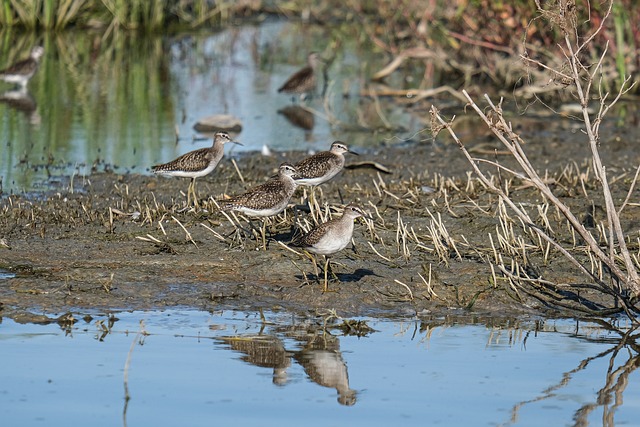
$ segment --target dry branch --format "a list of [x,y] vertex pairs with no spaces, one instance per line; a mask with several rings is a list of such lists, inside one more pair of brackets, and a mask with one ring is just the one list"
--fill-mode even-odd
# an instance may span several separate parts
[[[517,162],[519,168],[507,168],[494,161],[473,157],[454,132],[451,121],[444,120],[434,105],[431,110],[433,135],[444,129],[452,136],[483,185],[498,196],[520,220],[523,227],[557,250],[593,282],[592,288],[603,294],[613,296],[615,300],[613,307],[601,307],[596,310],[585,306],[586,301],[578,302],[582,311],[607,315],[621,308],[635,321],[634,313],[640,312],[635,306],[640,293],[640,277],[632,256],[627,246],[619,214],[628,201],[619,208],[615,207],[605,167],[600,157],[599,134],[600,125],[611,107],[632,88],[631,79],[627,77],[615,97],[608,103],[609,94],[603,91],[602,82],[597,79],[608,51],[606,47],[595,64],[588,66],[582,63],[579,54],[603,27],[602,22],[591,36],[582,39],[578,33],[574,13],[563,9],[564,2],[559,1],[559,10],[545,10],[536,2],[542,15],[561,29],[564,35],[562,49],[565,56],[567,71],[562,71],[524,55],[523,59],[549,71],[573,87],[578,97],[580,112],[596,178],[600,184],[601,195],[605,201],[607,223],[603,235],[607,237],[609,246],[606,250],[601,247],[597,238],[587,229],[566,204],[559,199],[550,186],[548,180],[539,175],[523,148],[523,142],[510,123],[505,120],[502,109],[502,98],[497,105],[485,94],[488,109],[481,109],[466,91],[462,92],[468,103]],[[581,262],[571,248],[567,249],[545,230],[532,222],[527,212],[511,198],[508,191],[497,184],[478,166],[482,163],[487,163],[535,188],[568,221],[571,231],[579,236],[585,242],[592,265],[591,270]],[[496,252],[494,258],[499,270],[507,277],[512,286],[516,283],[528,283],[532,288],[516,287],[516,293],[520,289],[546,303],[565,308],[578,309],[574,301],[570,303],[561,298],[549,298],[548,290],[553,284],[529,276],[516,265],[515,270],[504,265],[501,254]],[[526,248],[522,241],[517,240],[510,229],[503,228],[504,238],[498,233],[500,247],[494,247],[494,251],[504,251],[507,258],[519,254],[527,263]],[[600,107],[595,114],[588,106],[594,86],[597,86]],[[596,268],[596,272],[607,271],[612,280],[612,284],[605,283],[600,274],[593,273],[593,258],[598,266],[605,265],[606,269]],[[609,17],[611,10],[611,3],[603,20]],[[635,187],[637,172],[631,187]]]

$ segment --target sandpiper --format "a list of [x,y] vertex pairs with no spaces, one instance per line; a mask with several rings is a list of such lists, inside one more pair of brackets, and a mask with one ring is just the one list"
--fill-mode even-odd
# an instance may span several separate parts
[[0,71],[0,79],[1,79],[9,83],[15,83],[24,88],[37,70],[39,65],[40,60],[44,53],[44,48],[40,46],[35,46],[31,51],[30,56],[26,59],[17,62],[13,64],[5,69]]
[[298,185],[303,185],[316,186],[328,181],[339,173],[343,169],[345,162],[344,153],[358,154],[348,149],[345,143],[340,141],[333,142],[329,151],[323,151],[306,158],[297,164],[295,166],[298,172],[298,177],[296,181]]
[[306,93],[313,92],[316,86],[317,81],[316,74],[316,70],[321,60],[319,54],[315,52],[313,52],[308,55],[307,61],[307,65],[290,76],[278,90],[279,93],[284,92],[294,94],[299,94],[303,100]]
[[187,198],[187,205],[191,206],[191,195],[193,194],[195,206],[199,206],[195,189],[195,181],[197,177],[201,177],[207,175],[215,169],[224,154],[224,144],[230,142],[241,145],[243,144],[232,140],[228,133],[224,132],[217,132],[214,137],[212,146],[207,148],[203,148],[186,153],[168,163],[152,166],[153,173],[170,176],[185,177],[191,178]]
[[297,172],[294,166],[288,163],[282,163],[279,168],[278,175],[265,183],[252,188],[243,194],[237,195],[225,200],[220,201],[220,209],[237,211],[253,217],[267,217],[276,215],[283,211],[287,206],[298,185],[294,180]]
[[[325,260],[324,271],[324,286],[323,291],[327,293],[328,287],[328,280],[329,256],[334,254],[345,248],[351,241],[354,229],[354,220],[360,216],[369,217],[360,207],[353,203],[346,206],[341,217],[332,219],[313,228],[308,232],[296,238],[291,242],[291,246],[299,247],[311,253],[324,256]],[[316,272],[316,277],[318,277],[316,260],[312,258]]]

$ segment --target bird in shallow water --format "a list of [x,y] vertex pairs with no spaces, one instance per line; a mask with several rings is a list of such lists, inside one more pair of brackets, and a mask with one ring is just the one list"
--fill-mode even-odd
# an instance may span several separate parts
[[29,58],[19,61],[0,71],[0,79],[10,83],[19,84],[24,89],[37,70],[40,62],[40,60],[44,53],[44,48],[40,46],[36,46],[32,48]]
[[[310,230],[306,233],[293,239],[291,246],[301,248],[308,252],[318,255],[322,255],[325,259],[324,272],[324,283],[323,292],[328,292],[328,273],[330,256],[344,249],[351,241],[354,229],[354,219],[361,217],[368,217],[370,216],[357,205],[352,203],[345,207],[342,216],[320,224]],[[317,262],[310,256],[314,264],[316,277],[318,277]]]
[[198,200],[195,188],[195,182],[196,178],[204,176],[212,172],[216,167],[224,155],[224,145],[229,142],[241,145],[241,143],[232,140],[228,133],[224,132],[217,132],[214,136],[213,143],[211,147],[195,150],[182,155],[170,162],[153,166],[152,169],[154,173],[168,176],[187,177],[191,179],[187,195],[187,205],[191,207],[191,194],[194,198],[194,205],[198,207]]
[[321,60],[319,54],[314,51],[307,56],[307,65],[289,77],[278,90],[279,94],[283,92],[293,94],[299,94],[302,100],[306,94],[310,93],[315,90],[317,83],[317,78],[316,76],[318,67]]

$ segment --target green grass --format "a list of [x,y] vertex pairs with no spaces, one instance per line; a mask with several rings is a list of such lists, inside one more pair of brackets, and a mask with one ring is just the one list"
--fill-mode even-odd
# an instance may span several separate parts
[[[9,181],[16,180],[16,187],[30,188],[31,165],[41,166],[46,163],[67,169],[72,158],[87,159],[89,168],[95,159],[98,167],[108,158],[113,165],[131,167],[131,151],[133,146],[142,153],[157,153],[164,145],[163,135],[172,134],[175,119],[172,98],[166,96],[169,65],[162,38],[117,31],[104,41],[96,34],[67,31],[41,35],[37,43],[44,46],[46,52],[56,52],[44,56],[39,70],[29,86],[29,91],[37,103],[37,109],[42,119],[38,125],[32,126],[15,116],[22,114],[19,110],[7,109],[6,121],[0,132],[1,139],[11,142],[2,154],[3,164],[15,166],[24,159],[25,167],[9,169]],[[0,57],[5,58],[4,64],[25,56],[38,37],[34,32],[17,34],[13,31],[0,31]],[[77,126],[84,129],[88,142],[77,145]],[[151,159],[143,159],[137,167],[144,168]],[[3,85],[1,90],[8,90],[11,86]]]
[[0,27],[21,27],[29,30],[42,29],[56,31],[72,27],[102,27],[112,29],[155,31],[165,28],[166,24],[179,27],[192,27],[221,22],[234,16],[237,2],[232,0],[225,0],[213,2],[202,0],[78,0],[0,0]]

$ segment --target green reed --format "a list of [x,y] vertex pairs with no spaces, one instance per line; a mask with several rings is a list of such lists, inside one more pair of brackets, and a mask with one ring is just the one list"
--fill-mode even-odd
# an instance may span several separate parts
[[168,24],[179,27],[195,27],[207,24],[225,22],[234,16],[239,11],[245,12],[246,5],[238,6],[236,1],[228,0],[212,2],[204,0],[48,0],[0,0],[0,27],[18,26],[31,30],[38,29],[59,30],[71,27],[102,27],[112,29],[134,29],[148,31],[153,31],[163,28]]
[[[153,161],[164,145],[174,143],[174,105],[169,93],[169,65],[162,37],[117,31],[104,40],[100,34],[88,32],[81,33],[67,32],[41,34],[38,43],[43,45],[46,52],[38,72],[27,88],[36,102],[41,121],[38,125],[30,125],[18,119],[21,112],[1,105],[7,119],[0,132],[0,139],[10,142],[0,157],[0,175],[6,177],[5,187],[11,187],[11,182],[15,181],[14,189],[31,188],[35,172],[47,167],[53,175],[70,175],[78,158],[88,161],[86,167],[76,166],[81,170],[89,170],[93,163],[98,171],[105,167],[119,166],[143,172]],[[35,33],[23,33],[19,35],[12,31],[0,31],[0,58],[20,59],[36,41]],[[0,92],[11,89],[10,85],[2,85]],[[79,139],[78,132],[86,137],[86,141]]]

